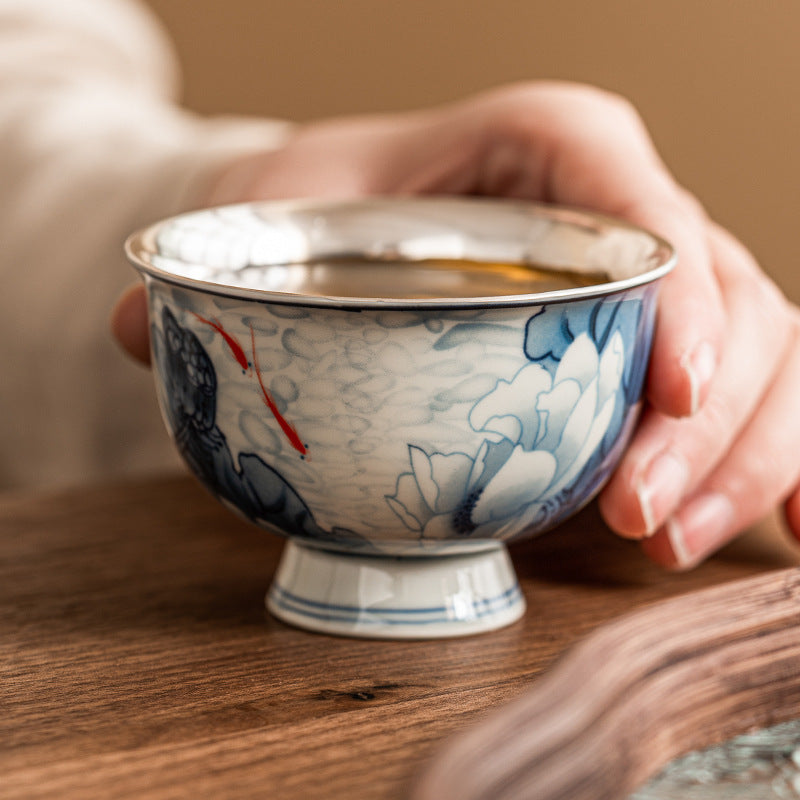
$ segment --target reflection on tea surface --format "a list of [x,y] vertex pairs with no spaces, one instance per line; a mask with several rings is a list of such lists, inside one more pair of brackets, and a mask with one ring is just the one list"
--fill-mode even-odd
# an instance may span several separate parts
[[609,282],[609,276],[603,272],[582,273],[550,269],[524,264],[488,263],[465,260],[446,259],[407,261],[354,259],[331,259],[324,261],[258,268],[259,275],[240,276],[254,287],[308,296],[356,297],[398,299],[501,297],[564,290]]

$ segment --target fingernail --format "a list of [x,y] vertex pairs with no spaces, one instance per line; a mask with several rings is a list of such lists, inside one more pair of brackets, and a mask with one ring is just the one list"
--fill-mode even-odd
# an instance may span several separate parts
[[701,401],[705,394],[705,390],[712,378],[717,366],[716,350],[710,342],[703,341],[681,359],[681,366],[684,370],[688,378],[690,387],[690,406],[689,415],[694,415],[699,409]]
[[670,451],[663,451],[653,459],[635,485],[635,491],[645,526],[645,537],[652,536],[682,497],[689,479],[689,471],[685,462],[681,457]]
[[710,493],[693,498],[679,513],[668,520],[665,527],[677,569],[687,569],[693,567],[724,544],[734,526],[735,518],[733,506],[728,498],[719,493]]

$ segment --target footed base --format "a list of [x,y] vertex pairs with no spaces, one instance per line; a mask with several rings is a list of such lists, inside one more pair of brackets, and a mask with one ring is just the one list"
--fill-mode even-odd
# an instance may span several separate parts
[[499,628],[518,620],[525,611],[525,603],[505,546],[499,544],[481,552],[460,555],[412,558],[359,556],[325,551],[290,542],[286,546],[277,572],[266,599],[267,609],[282,621],[303,628],[325,633],[358,637],[408,639],[452,637],[479,633]]

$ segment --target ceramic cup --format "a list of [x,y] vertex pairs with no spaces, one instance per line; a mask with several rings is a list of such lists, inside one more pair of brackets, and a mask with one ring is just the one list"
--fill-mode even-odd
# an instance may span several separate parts
[[[519,619],[525,605],[504,543],[552,528],[586,504],[606,482],[630,435],[640,403],[653,332],[657,284],[675,263],[670,245],[643,230],[587,213],[526,203],[482,199],[408,198],[334,202],[305,201],[238,205],[195,212],[161,222],[130,237],[126,250],[145,280],[149,301],[153,366],[158,396],[168,431],[191,470],[222,503],[252,522],[289,539],[266,600],[270,611],[285,622],[323,632],[370,637],[444,637],[490,630]],[[555,284],[541,283],[536,276],[554,270]]]

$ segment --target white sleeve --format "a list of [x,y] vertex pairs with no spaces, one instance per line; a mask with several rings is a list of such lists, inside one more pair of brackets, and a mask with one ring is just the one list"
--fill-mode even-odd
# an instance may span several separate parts
[[256,120],[200,118],[177,107],[178,72],[167,39],[147,11],[127,0],[0,0],[0,366],[0,487],[61,483],[134,473],[176,462],[157,413],[150,374],[137,368],[118,351],[108,332],[108,313],[118,293],[137,278],[122,256],[122,242],[132,230],[157,219],[194,207],[212,172],[236,154],[280,146],[289,131],[285,123]]

